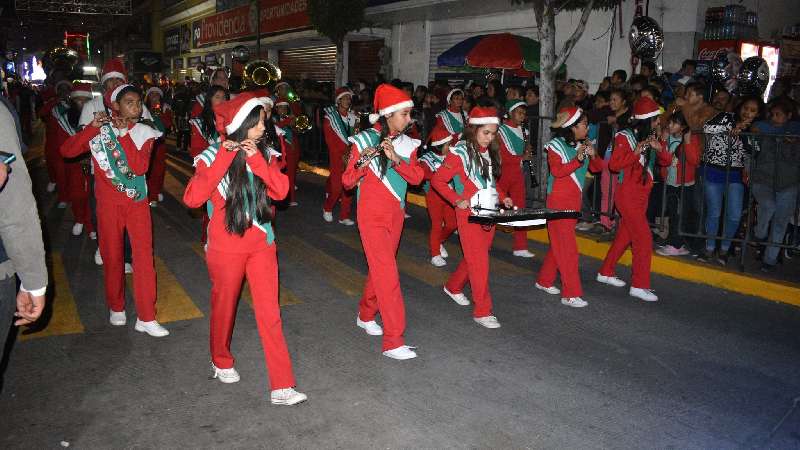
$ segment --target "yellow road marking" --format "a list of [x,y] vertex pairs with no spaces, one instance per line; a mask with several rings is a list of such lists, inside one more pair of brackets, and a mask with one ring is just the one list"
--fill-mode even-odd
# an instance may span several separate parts
[[[158,296],[157,305],[157,317],[158,321],[163,323],[200,318],[204,317],[203,313],[196,306],[182,286],[169,269],[161,258],[154,257],[157,280],[157,292]],[[127,277],[130,281],[132,277]]]
[[323,274],[324,279],[340,291],[352,297],[361,297],[366,276],[335,258],[321,251],[295,236],[289,236],[280,240],[278,245],[279,251],[296,260],[311,264]]
[[22,332],[19,336],[21,340],[25,340],[42,337],[72,334],[83,333],[85,329],[79,317],[77,307],[71,291],[69,281],[65,272],[62,259],[60,252],[52,252],[52,271],[53,285],[48,288],[56,290],[52,297],[52,315],[50,320],[46,327],[42,330],[34,333],[26,333],[24,327]]

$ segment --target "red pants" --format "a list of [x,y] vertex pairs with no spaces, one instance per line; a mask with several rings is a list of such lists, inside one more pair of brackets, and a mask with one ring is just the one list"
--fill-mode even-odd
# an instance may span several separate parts
[[616,264],[630,244],[632,253],[632,272],[631,287],[650,289],[650,273],[652,250],[652,236],[646,215],[648,204],[649,190],[632,191],[621,187],[615,196],[615,204],[621,216],[618,226],[616,235],[600,270],[600,274],[606,276],[614,276]]
[[458,209],[456,213],[457,224],[464,258],[459,264],[456,271],[452,273],[445,286],[451,293],[461,293],[468,281],[472,291],[474,308],[473,316],[477,318],[492,315],[492,301],[489,291],[488,279],[489,275],[489,253],[495,231],[495,226],[486,231],[481,225],[468,223],[469,213],[465,210]]
[[329,162],[330,174],[326,183],[326,190],[327,196],[322,209],[327,212],[332,212],[335,205],[341,199],[341,204],[339,218],[341,220],[350,218],[353,194],[343,189],[342,177],[344,170],[343,153],[331,149]]
[[166,159],[167,155],[165,142],[161,139],[156,141],[152,154],[151,161],[147,176],[148,195],[150,201],[158,201],[158,195],[162,193],[164,184],[166,165]]
[[232,253],[209,250],[206,257],[211,284],[210,347],[212,362],[219,368],[230,368],[234,366],[234,359],[230,351],[230,346],[237,307],[243,280],[246,276],[252,295],[254,313],[265,357],[271,390],[293,387],[295,383],[289,354],[282,330],[282,324],[279,307],[278,269],[275,245],[270,245],[267,249],[246,253]]
[[[601,223],[605,228],[610,230],[614,225],[614,221],[609,215],[613,214],[614,206],[614,194],[619,186],[617,174],[611,173],[608,168],[608,161],[604,161],[603,170],[600,177],[601,189],[601,210],[602,214],[600,220]],[[595,181],[599,178],[595,177]]]
[[[515,206],[520,208],[524,208],[526,203],[525,186],[525,182],[522,176],[521,169],[517,169],[509,172],[504,171],[497,183],[497,188],[508,193]],[[527,230],[518,229],[513,232],[513,250],[527,250]]]
[[66,181],[67,185],[64,190],[68,192],[68,196],[75,221],[77,223],[83,224],[87,233],[95,231],[91,218],[91,212],[89,200],[90,195],[90,175],[84,172],[81,162],[70,162],[65,164]]
[[381,212],[381,218],[376,220],[374,211],[369,211],[371,215],[365,218],[361,211],[368,208],[359,208],[358,226],[369,269],[359,307],[359,316],[362,321],[372,321],[380,311],[383,324],[383,351],[390,350],[404,345],[405,314],[404,303],[401,291],[396,256],[403,227],[404,211],[398,207],[394,212]]
[[117,312],[125,310],[125,282],[123,248],[123,232],[127,229],[132,249],[132,261],[134,269],[133,278],[134,296],[138,318],[143,321],[148,322],[156,319],[156,276],[154,266],[152,240],[152,227],[150,209],[146,201],[117,204],[104,201],[98,197],[97,210],[99,248],[103,263],[107,306]]
[[69,202],[65,164],[64,160],[59,151],[59,146],[45,142],[45,160],[50,182],[55,183],[58,189],[57,196],[59,202]]
[[432,257],[440,256],[440,246],[457,228],[455,213],[454,208],[435,191],[431,188],[426,194],[426,201],[427,209],[431,222],[431,229],[429,239],[430,252]]
[[295,136],[292,144],[287,146],[287,149],[285,157],[286,167],[286,172],[289,182],[289,191],[286,199],[290,202],[295,201],[295,190],[297,170],[301,155],[301,152],[298,139],[299,137]]

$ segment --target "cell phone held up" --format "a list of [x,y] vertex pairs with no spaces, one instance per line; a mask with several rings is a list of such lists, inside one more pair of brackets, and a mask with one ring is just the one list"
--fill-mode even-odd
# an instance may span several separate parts
[[0,152],[0,163],[4,164],[7,166],[9,165],[16,160],[16,155],[7,152],[1,151]]

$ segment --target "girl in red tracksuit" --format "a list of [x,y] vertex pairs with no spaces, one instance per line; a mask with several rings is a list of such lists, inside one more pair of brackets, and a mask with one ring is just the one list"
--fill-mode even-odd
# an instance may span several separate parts
[[464,93],[462,89],[454,88],[446,95],[447,108],[436,114],[436,121],[435,126],[441,126],[447,129],[452,137],[452,145],[460,140],[467,119],[463,109],[464,99]]
[[[162,192],[163,188],[166,168],[166,148],[165,137],[161,136],[155,143],[151,162],[147,178],[150,206],[153,207],[157,205],[157,202],[163,201],[163,196]],[[160,88],[152,87],[146,91],[145,100],[145,104],[151,112],[154,124],[159,131],[165,134],[174,126],[173,113],[170,107],[162,102],[163,92]]]
[[[468,281],[471,286],[474,304],[473,315],[475,322],[487,328],[499,328],[500,324],[492,312],[492,302],[488,287],[489,265],[489,252],[495,231],[495,226],[488,227],[468,222],[471,206],[477,205],[482,208],[495,209],[497,197],[495,181],[501,175],[500,157],[495,138],[499,124],[496,109],[491,107],[476,107],[471,110],[468,122],[469,126],[464,129],[463,140],[451,148],[442,165],[433,177],[431,184],[443,197],[456,207],[456,219],[464,258],[444,286],[444,292],[460,305],[464,306],[470,304],[462,291]],[[501,204],[506,208],[513,208],[513,200],[505,196]],[[448,184],[452,179],[454,188]],[[484,200],[478,201],[482,196]]]
[[429,244],[431,256],[431,264],[437,267],[445,266],[448,254],[443,244],[457,228],[454,208],[435,190],[431,188],[430,181],[443,162],[449,150],[452,135],[442,126],[436,125],[431,133],[431,149],[417,160],[424,172],[424,187],[427,209],[431,222],[431,228],[429,236]]
[[90,150],[94,167],[96,207],[99,232],[99,249],[102,257],[105,283],[106,300],[110,311],[110,324],[120,326],[126,324],[124,285],[123,237],[126,230],[132,247],[134,296],[138,316],[135,329],[155,337],[167,336],[169,332],[156,321],[156,280],[153,257],[151,216],[147,201],[147,187],[145,179],[154,143],[162,134],[149,124],[139,122],[142,112],[141,92],[135,86],[123,84],[112,91],[110,97],[112,112],[110,123],[103,123],[106,119],[105,113],[95,114],[94,120],[80,132],[69,138],[60,149],[64,158],[76,158]]
[[615,266],[627,248],[631,247],[633,257],[630,295],[645,301],[657,301],[658,297],[650,290],[650,271],[652,251],[652,236],[646,215],[649,195],[653,184],[653,174],[658,152],[662,146],[657,135],[661,110],[655,101],[647,97],[642,97],[635,103],[633,108],[634,118],[630,126],[616,133],[609,168],[613,172],[619,172],[622,179],[614,198],[615,204],[621,216],[617,233],[597,276],[596,281],[618,287],[624,286],[625,282],[615,276]]
[[[500,126],[498,130],[501,158],[502,175],[497,182],[497,190],[501,198],[510,197],[517,206],[525,205],[525,183],[522,173],[522,161],[526,154],[528,145],[521,125],[525,122],[527,114],[527,106],[522,100],[509,100],[506,105],[507,118]],[[527,249],[527,231],[523,229],[518,229],[513,232],[513,255],[525,258],[531,258],[535,255]]]
[[215,108],[217,127],[223,141],[221,145],[213,145],[200,154],[195,161],[196,171],[186,188],[183,201],[192,209],[210,202],[211,218],[206,259],[212,286],[211,296],[210,341],[213,376],[225,383],[234,383],[240,380],[230,349],[230,344],[239,296],[245,276],[253,295],[253,306],[268,369],[272,403],[286,405],[295,404],[306,400],[307,396],[294,390],[295,383],[288,351],[283,334],[278,301],[278,267],[272,222],[273,212],[269,198],[284,199],[289,188],[288,181],[274,157],[279,140],[271,121],[265,124],[271,105],[269,97],[253,92],[245,92]]
[[48,100],[38,111],[38,115],[45,124],[45,143],[44,147],[45,160],[49,178],[48,193],[57,188],[58,208],[66,208],[70,196],[68,190],[65,163],[59,152],[60,147],[70,134],[66,134],[59,120],[59,116],[63,116],[69,107],[67,98],[72,85],[66,80],[58,82],[55,88],[58,93]]
[[285,172],[288,177],[290,187],[287,199],[289,202],[289,206],[297,206],[298,204],[295,199],[295,189],[297,169],[300,160],[301,150],[299,138],[292,126],[296,117],[291,113],[290,104],[286,98],[279,98],[275,105],[277,116],[280,119],[276,121],[276,125],[282,130],[282,135],[285,142],[285,153],[283,153],[282,158],[285,164]]
[[[383,335],[383,355],[395,359],[409,359],[417,356],[412,347],[404,344],[405,315],[404,304],[400,286],[396,257],[403,226],[405,197],[408,184],[417,185],[422,181],[423,171],[416,162],[416,150],[420,142],[401,134],[411,120],[410,113],[413,103],[405,92],[388,84],[380,84],[376,90],[373,109],[378,113],[370,115],[370,121],[376,125],[351,137],[352,146],[349,160],[342,179],[345,189],[351,189],[358,186],[357,202],[358,227],[369,269],[355,324],[371,335]],[[363,155],[379,155],[357,168],[357,163]],[[383,329],[374,321],[377,313],[381,314]]]
[[323,129],[326,146],[329,152],[329,166],[330,174],[326,182],[326,196],[323,206],[323,217],[326,222],[333,222],[333,207],[341,200],[339,215],[339,223],[350,226],[354,224],[351,218],[352,194],[342,187],[342,176],[345,166],[345,159],[350,147],[349,138],[354,134],[357,123],[357,117],[350,109],[352,101],[352,92],[347,88],[336,89],[335,105],[324,108],[325,119]]
[[[553,126],[556,136],[546,144],[549,173],[548,177],[546,206],[551,209],[568,210],[581,210],[582,191],[587,170],[602,169],[602,160],[594,157],[594,148],[582,142],[586,139],[588,131],[588,120],[581,109],[575,106],[561,109]],[[562,294],[561,304],[573,307],[584,307],[588,303],[581,298],[582,291],[579,273],[579,255],[576,242],[575,229],[577,219],[548,220],[547,225],[550,247],[546,255],[535,286],[539,289],[554,295]],[[561,277],[562,285],[561,291],[553,285],[558,271]]]

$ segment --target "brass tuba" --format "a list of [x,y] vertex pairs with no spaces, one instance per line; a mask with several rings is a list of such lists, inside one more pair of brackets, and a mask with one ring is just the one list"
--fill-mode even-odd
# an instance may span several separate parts
[[262,87],[280,80],[281,76],[281,70],[274,64],[265,60],[257,60],[249,62],[244,68],[242,75],[243,84],[245,88],[256,87]]

